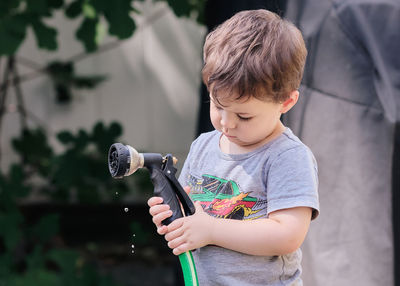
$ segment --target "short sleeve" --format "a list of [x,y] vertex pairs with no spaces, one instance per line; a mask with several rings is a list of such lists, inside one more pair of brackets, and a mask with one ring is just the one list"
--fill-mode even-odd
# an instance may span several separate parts
[[268,205],[267,210],[268,214],[274,211],[290,208],[299,207],[308,207],[312,208],[312,219],[315,219],[319,213],[317,163],[311,151],[305,145],[300,145],[280,153],[272,162],[267,174],[267,195]]
[[190,171],[190,163],[192,159],[193,153],[195,152],[197,141],[198,143],[199,138],[198,138],[194,140],[191,145],[187,156],[185,160],[184,164],[181,170],[178,180],[180,184],[184,187],[189,185],[188,178]]
[[187,179],[190,171],[190,154],[191,156],[190,150],[189,152],[182,168],[178,179],[179,183],[184,187],[188,185]]

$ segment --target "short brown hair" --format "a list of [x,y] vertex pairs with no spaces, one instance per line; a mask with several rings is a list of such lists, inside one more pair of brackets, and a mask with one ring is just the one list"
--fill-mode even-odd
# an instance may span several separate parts
[[282,102],[288,98],[290,92],[299,88],[306,58],[307,52],[301,32],[291,23],[281,18],[276,14],[269,11],[260,9],[239,12],[208,34],[204,46],[204,66],[202,72],[203,80],[213,97],[217,97],[218,91],[233,92],[237,95],[237,98],[253,96],[262,100],[271,100],[275,102]]

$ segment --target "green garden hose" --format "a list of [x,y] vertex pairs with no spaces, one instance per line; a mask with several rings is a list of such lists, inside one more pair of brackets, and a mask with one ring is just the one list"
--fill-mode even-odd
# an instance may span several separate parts
[[186,252],[181,254],[180,253],[179,258],[183,274],[185,286],[199,286],[198,282],[196,270],[191,250]]

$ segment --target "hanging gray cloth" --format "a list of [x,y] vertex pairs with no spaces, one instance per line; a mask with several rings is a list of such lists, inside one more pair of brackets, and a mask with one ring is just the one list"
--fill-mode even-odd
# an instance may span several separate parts
[[284,118],[285,123],[314,151],[319,167],[319,189],[321,213],[318,219],[311,223],[310,231],[303,247],[303,285],[312,286],[394,285],[393,257],[392,210],[391,194],[392,190],[392,162],[395,123],[400,121],[400,0],[384,1],[332,1],[310,0],[306,1],[288,1],[285,17],[294,22],[303,32],[309,52],[299,102]]

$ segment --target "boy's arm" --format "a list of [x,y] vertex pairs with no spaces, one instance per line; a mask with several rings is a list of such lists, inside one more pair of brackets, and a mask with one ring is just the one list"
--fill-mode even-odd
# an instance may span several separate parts
[[311,208],[307,207],[298,207],[280,210],[270,213],[269,218],[245,221],[230,219],[218,219],[208,215],[203,210],[200,204],[196,202],[196,213],[191,216],[178,219],[173,222],[169,225],[165,239],[169,241],[168,246],[173,249],[175,255],[210,244],[252,255],[261,255],[270,256],[287,254],[293,252],[300,247],[304,240],[310,224],[311,218]]

